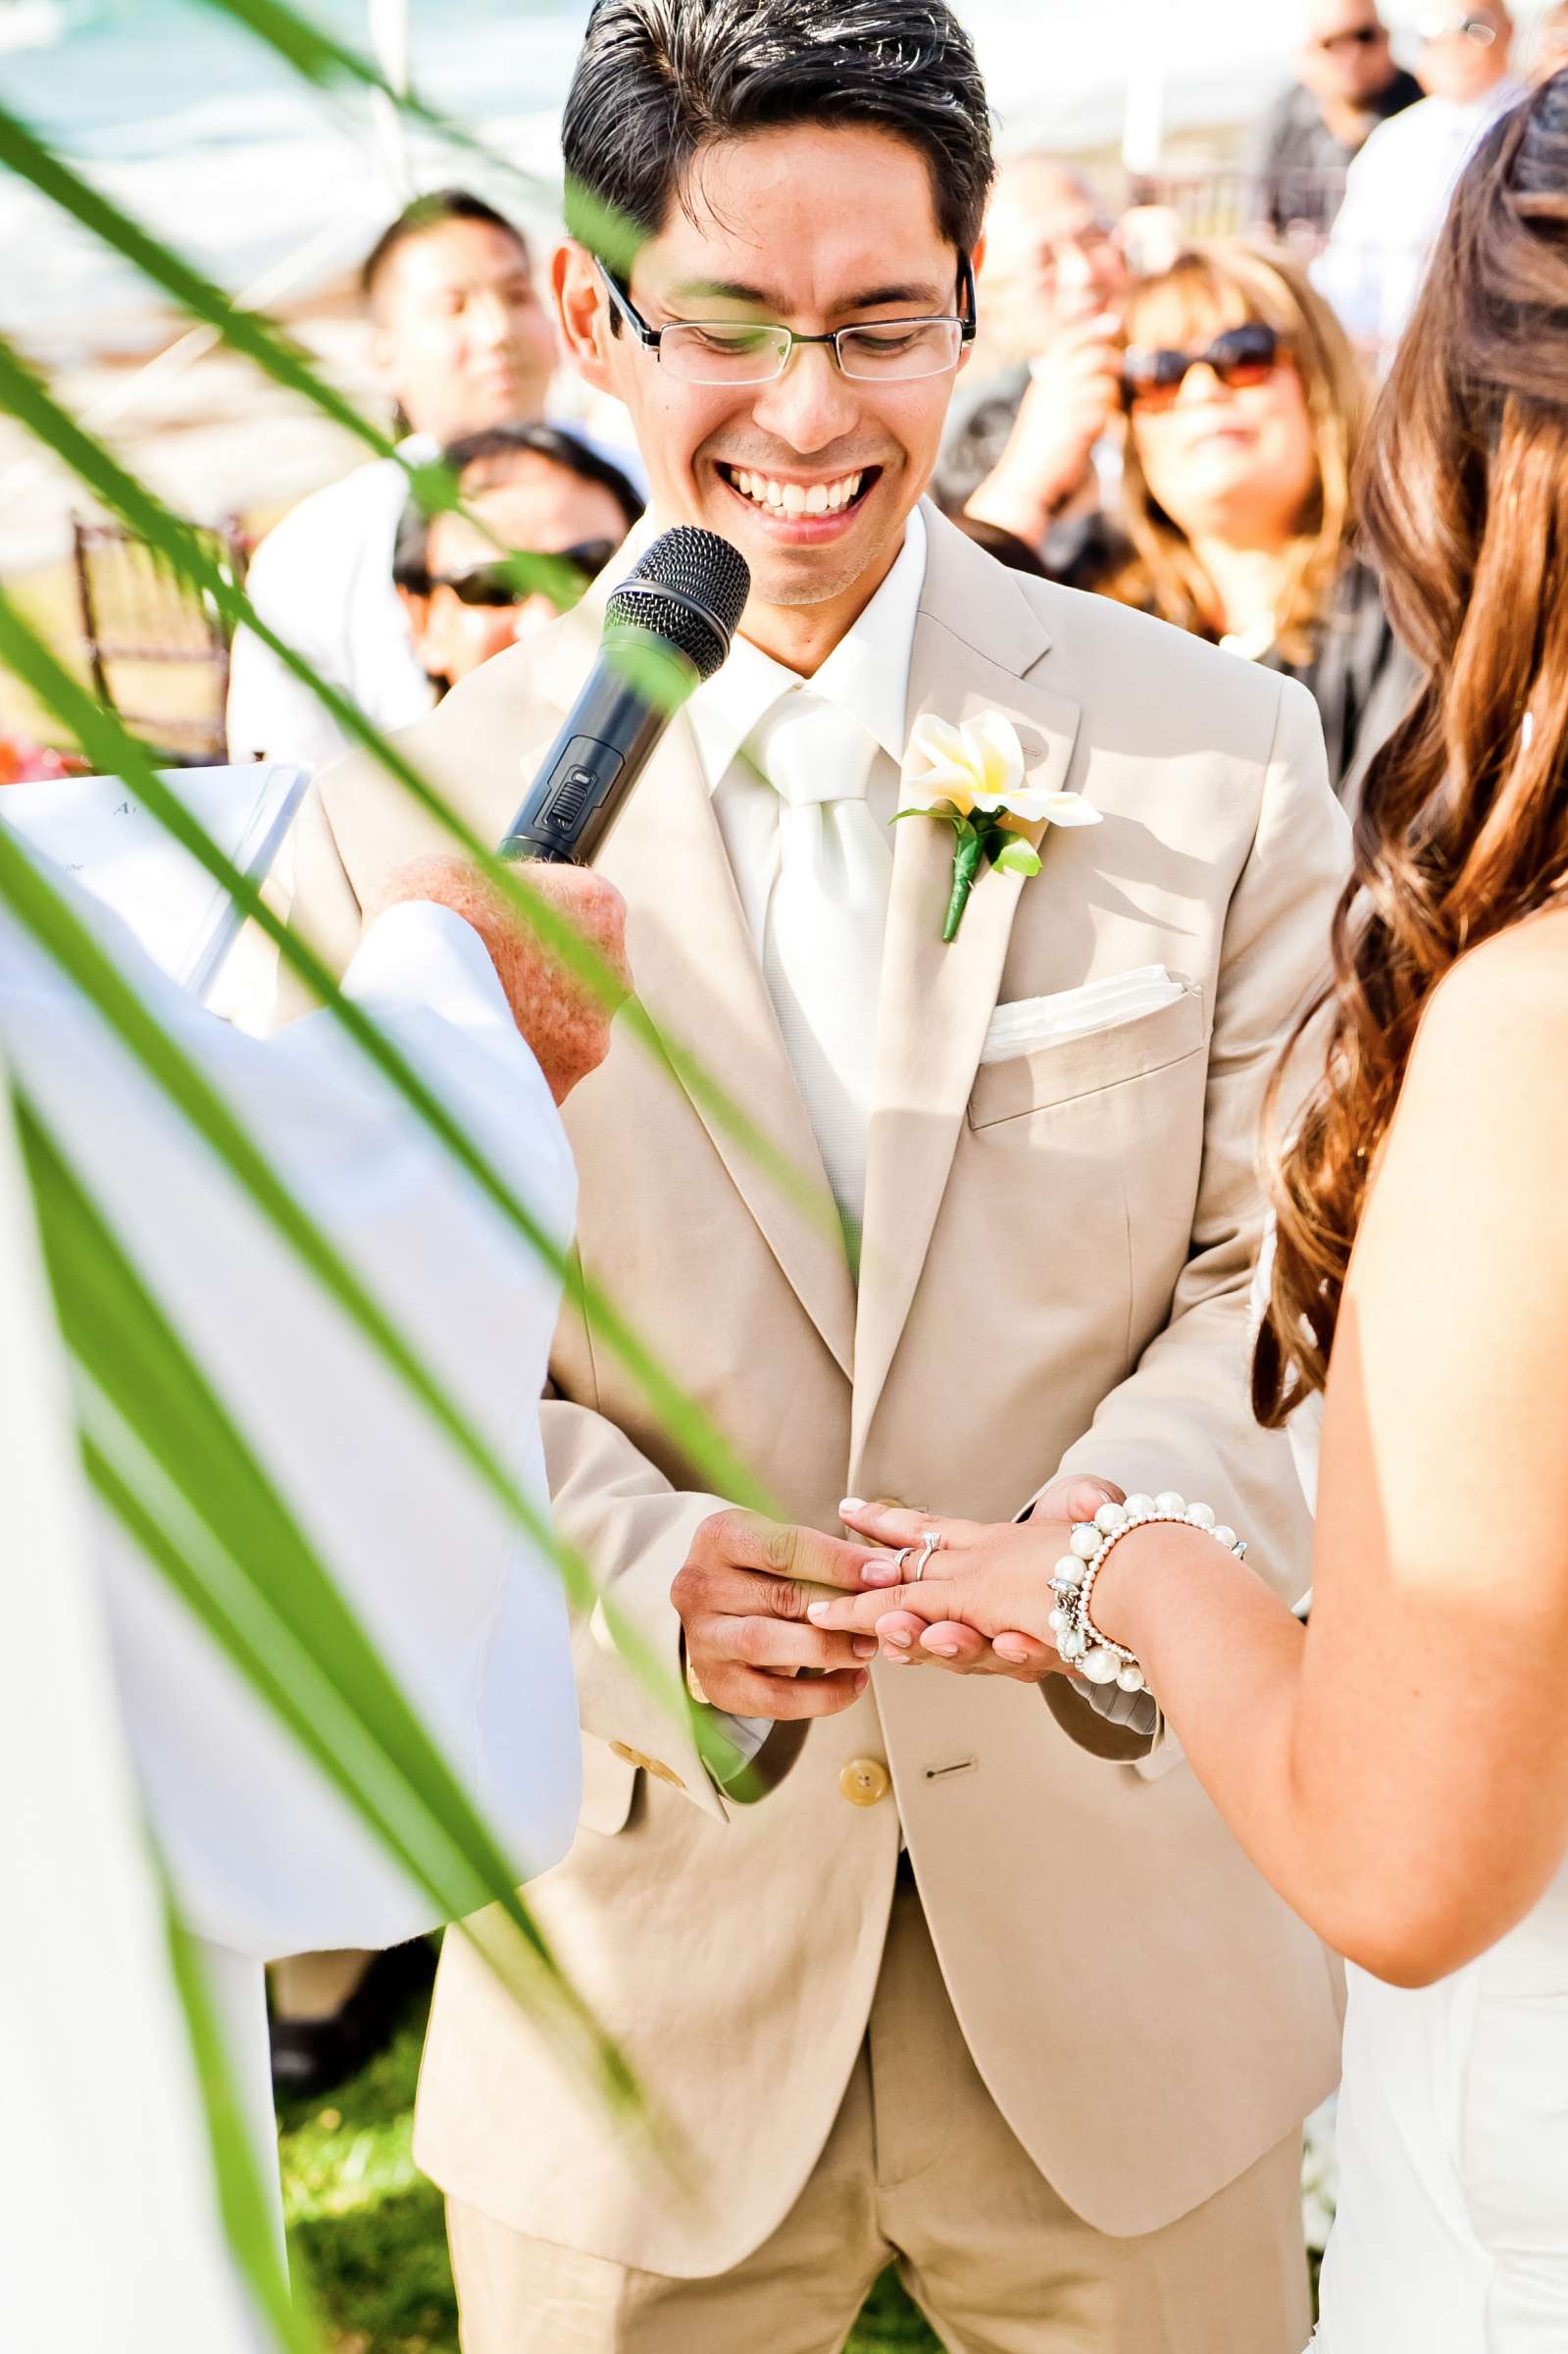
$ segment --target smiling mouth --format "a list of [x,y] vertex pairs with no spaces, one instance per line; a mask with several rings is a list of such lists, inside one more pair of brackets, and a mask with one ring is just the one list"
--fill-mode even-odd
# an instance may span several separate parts
[[788,521],[815,520],[847,514],[864,504],[882,474],[881,466],[863,469],[809,484],[780,480],[759,471],[731,466],[720,462],[716,471],[733,493],[762,512]]

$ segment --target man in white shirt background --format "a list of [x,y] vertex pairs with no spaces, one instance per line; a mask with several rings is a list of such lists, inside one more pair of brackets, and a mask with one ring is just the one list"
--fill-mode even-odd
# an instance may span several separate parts
[[[414,463],[433,460],[444,443],[497,426],[542,419],[556,360],[555,336],[536,290],[530,252],[521,230],[477,195],[450,188],[417,198],[383,232],[363,266],[360,283],[375,329],[375,357],[405,435],[399,450]],[[261,616],[384,731],[406,725],[430,711],[435,699],[392,580],[392,552],[409,486],[404,469],[390,459],[370,462],[303,499],[264,539],[249,570],[248,591]],[[227,725],[231,755],[317,764],[346,747],[347,738],[317,700],[259,640],[241,632],[233,648]]]
[[1350,168],[1344,203],[1314,277],[1353,336],[1386,364],[1410,315],[1432,248],[1459,175],[1490,126],[1526,93],[1513,68],[1514,24],[1501,0],[1474,0],[1472,5],[1436,5],[1416,20],[1420,46],[1416,72],[1428,96],[1375,130]]

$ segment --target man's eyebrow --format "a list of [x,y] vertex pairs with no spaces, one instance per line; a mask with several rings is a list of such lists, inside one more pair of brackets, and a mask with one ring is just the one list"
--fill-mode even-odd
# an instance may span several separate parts
[[[683,302],[716,299],[745,304],[777,318],[785,308],[783,297],[773,290],[739,282],[711,280],[691,280],[671,288],[671,298]],[[945,297],[931,285],[903,282],[857,291],[836,306],[836,315],[885,308],[894,305],[908,305],[927,310],[935,309]]]

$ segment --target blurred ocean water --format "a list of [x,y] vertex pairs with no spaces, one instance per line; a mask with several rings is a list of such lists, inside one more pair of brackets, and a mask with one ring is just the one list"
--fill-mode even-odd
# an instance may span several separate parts
[[[308,90],[253,37],[194,0],[0,0],[0,100],[70,147],[110,192],[235,291],[311,243],[306,281],[355,258],[399,199],[398,174],[368,102],[329,101]],[[1296,0],[956,0],[981,48],[1005,140],[1085,148],[1116,140],[1126,103],[1128,60],[1162,57],[1171,126],[1245,121],[1289,76]],[[546,229],[553,214],[556,123],[589,0],[410,0],[415,84],[535,179],[531,193],[497,174],[486,190]],[[102,346],[114,343],[137,285],[16,183],[0,178],[0,321],[14,329],[56,332],[65,321]],[[367,0],[304,0],[309,13],[345,38],[366,41]],[[410,163],[416,184],[485,177],[418,142]]]

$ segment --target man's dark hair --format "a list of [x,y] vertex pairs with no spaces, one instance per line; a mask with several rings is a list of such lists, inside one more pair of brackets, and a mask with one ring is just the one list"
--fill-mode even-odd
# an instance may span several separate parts
[[404,244],[435,228],[454,222],[478,223],[500,230],[514,240],[526,260],[530,250],[523,230],[483,199],[468,190],[454,187],[432,191],[412,200],[381,233],[361,267],[360,289],[363,300],[370,302],[389,262]]
[[973,254],[994,171],[988,106],[972,42],[943,0],[596,0],[562,121],[568,228],[582,243],[621,266],[627,253],[606,252],[605,215],[627,225],[625,243],[659,232],[675,200],[685,203],[692,159],[710,142],[796,124],[872,127],[902,138],[926,157],[940,232],[963,255]]
[[[643,502],[628,477],[611,461],[574,435],[547,426],[527,423],[486,429],[456,439],[440,452],[441,459],[460,484],[469,470],[482,463],[523,453],[538,456],[604,489],[619,502],[629,532],[642,516]],[[403,510],[395,539],[392,569],[394,584],[416,594],[429,593],[429,542],[430,519],[411,490]]]

